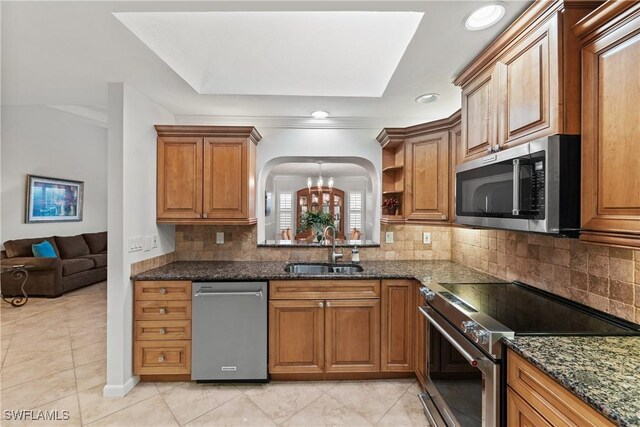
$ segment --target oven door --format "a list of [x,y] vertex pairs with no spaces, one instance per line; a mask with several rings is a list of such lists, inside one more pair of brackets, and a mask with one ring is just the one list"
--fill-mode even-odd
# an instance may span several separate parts
[[[431,425],[450,427],[454,426],[493,427],[499,425],[499,407],[500,367],[499,362],[491,359],[474,345],[461,333],[432,308],[427,305],[418,309],[427,319],[426,337],[427,347],[427,378],[424,392],[419,396]],[[440,336],[450,344],[451,350],[457,352],[456,356],[467,361],[474,370],[467,375],[459,375],[449,372],[440,372],[434,355],[432,337]]]

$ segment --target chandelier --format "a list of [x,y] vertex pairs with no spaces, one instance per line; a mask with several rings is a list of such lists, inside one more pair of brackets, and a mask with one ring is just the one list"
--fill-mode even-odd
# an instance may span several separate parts
[[[321,191],[324,186],[324,180],[322,176],[322,167],[323,161],[318,161],[317,163],[319,167],[319,172],[318,177],[316,181],[316,187],[318,191]],[[333,177],[329,177],[327,184],[327,187],[332,191],[334,183]],[[308,177],[307,182],[307,187],[310,192],[313,185],[313,181],[312,177]]]

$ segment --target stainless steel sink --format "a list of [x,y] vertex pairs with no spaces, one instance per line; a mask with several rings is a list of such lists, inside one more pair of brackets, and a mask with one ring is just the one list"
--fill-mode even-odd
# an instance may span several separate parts
[[334,273],[339,274],[355,274],[364,270],[362,266],[358,265],[339,265],[317,264],[289,264],[285,267],[285,271],[290,273],[305,274],[330,274]]

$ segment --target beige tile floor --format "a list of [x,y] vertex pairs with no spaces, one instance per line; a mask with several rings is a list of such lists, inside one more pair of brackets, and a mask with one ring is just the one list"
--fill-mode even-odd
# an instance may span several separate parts
[[[190,382],[174,383],[139,383],[125,398],[102,398],[102,390],[105,381],[106,347],[106,281],[68,294],[56,299],[32,299],[22,308],[14,308],[2,302],[0,308],[0,358],[2,365],[0,376],[0,425],[5,426],[166,426],[369,426],[428,426],[417,397],[418,385],[414,380],[348,381],[332,382],[274,382],[262,385],[248,384],[203,385]],[[7,410],[34,410],[33,414],[68,411],[69,420],[17,422],[7,419]]]

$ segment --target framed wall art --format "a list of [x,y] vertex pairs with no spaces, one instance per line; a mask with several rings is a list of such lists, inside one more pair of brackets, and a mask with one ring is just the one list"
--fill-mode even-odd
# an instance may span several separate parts
[[28,223],[55,222],[67,222],[82,221],[83,196],[84,184],[82,181],[76,181],[31,175],[27,175],[26,215],[24,220]]

